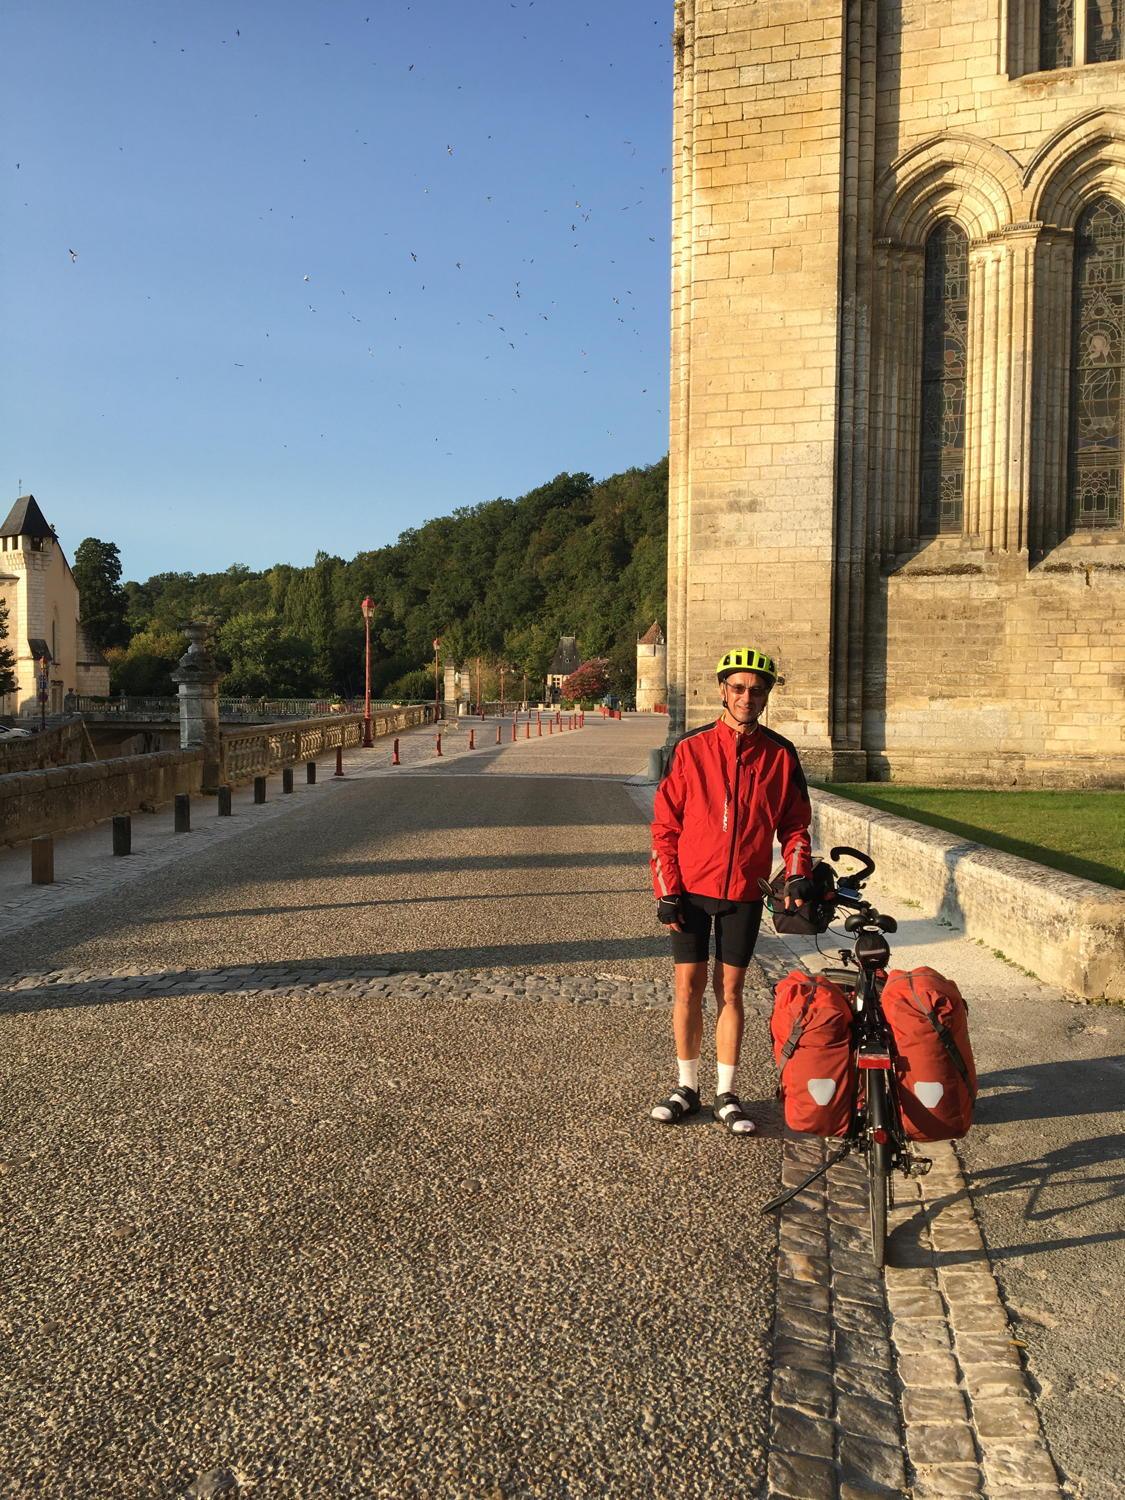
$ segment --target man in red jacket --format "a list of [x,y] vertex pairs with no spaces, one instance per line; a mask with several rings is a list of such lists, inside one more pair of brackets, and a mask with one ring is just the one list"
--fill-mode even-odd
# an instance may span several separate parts
[[755,1128],[733,1088],[744,1024],[742,996],[747,968],[754,950],[763,911],[758,879],[770,880],[774,834],[781,844],[786,874],[786,905],[803,905],[813,896],[810,832],[811,808],[805,778],[794,745],[758,722],[778,675],[773,659],[751,647],[728,651],[716,666],[723,712],[717,721],[685,735],[675,745],[655,798],[651,861],[658,920],[670,929],[675,969],[674,1031],[679,1076],[676,1089],[651,1111],[652,1119],[671,1124],[698,1112],[703,995],[706,988],[712,929],[716,940],[712,983],[718,1009],[716,1028],[717,1085],[713,1116],[734,1134],[750,1134]]

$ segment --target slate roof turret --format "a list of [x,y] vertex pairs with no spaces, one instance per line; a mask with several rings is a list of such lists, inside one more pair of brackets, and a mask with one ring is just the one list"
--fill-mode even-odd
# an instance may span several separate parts
[[21,536],[44,539],[56,539],[56,533],[46,520],[34,496],[28,495],[19,498],[12,507],[0,531],[0,536],[6,537]]

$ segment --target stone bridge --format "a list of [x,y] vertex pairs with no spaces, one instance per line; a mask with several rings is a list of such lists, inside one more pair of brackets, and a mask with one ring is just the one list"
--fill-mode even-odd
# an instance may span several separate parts
[[[975,1130],[895,1212],[887,1275],[870,1269],[862,1180],[840,1169],[776,1224],[755,1209],[820,1149],[782,1138],[765,1027],[770,977],[811,955],[765,936],[750,976],[741,1088],[760,1134],[739,1140],[700,1120],[667,1130],[646,1115],[672,1078],[667,938],[654,926],[647,874],[648,754],[666,735],[663,718],[625,716],[469,748],[469,724],[448,726],[439,760],[431,726],[404,733],[399,767],[386,741],[345,750],[342,770],[282,795],[275,775],[264,805],[237,789],[229,819],[199,802],[191,834],[175,834],[167,806],[134,816],[134,854],[113,859],[105,825],[57,839],[55,885],[29,888],[25,850],[0,851],[0,1083],[5,1101],[0,1216],[5,1226],[0,1467],[11,1493],[70,1497],[272,1495],[651,1497],[1121,1496],[1125,1489],[1118,1425],[1125,1370],[1116,1300],[1122,1273],[1122,1010],[1074,1005],[917,910],[901,911],[896,961],[939,963],[970,994],[981,1091]],[[705,1041],[705,1098],[714,1083]]]

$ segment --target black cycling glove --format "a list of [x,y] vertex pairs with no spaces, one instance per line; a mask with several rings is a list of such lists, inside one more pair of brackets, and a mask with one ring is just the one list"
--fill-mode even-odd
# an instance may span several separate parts
[[657,903],[657,920],[664,925],[678,924],[683,926],[684,920],[684,914],[682,899],[679,895],[661,897]]
[[786,898],[791,898],[796,902],[809,902],[813,900],[815,895],[815,889],[812,880],[806,876],[796,876],[786,879],[784,891]]

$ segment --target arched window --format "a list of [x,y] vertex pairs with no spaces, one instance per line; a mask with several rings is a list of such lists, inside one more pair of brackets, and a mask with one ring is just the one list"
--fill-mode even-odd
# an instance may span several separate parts
[[1100,197],[1083,212],[1076,227],[1075,242],[1070,394],[1069,494],[1071,526],[1076,529],[1115,527],[1122,523],[1123,366],[1125,357],[1125,208],[1109,197]]
[[945,220],[930,233],[925,248],[922,355],[919,534],[958,533],[962,530],[963,499],[967,323],[968,303],[968,247],[966,234],[953,221]]
[[1075,0],[1041,0],[1039,50],[1039,67],[1045,70],[1071,67],[1074,61],[1074,16]]

